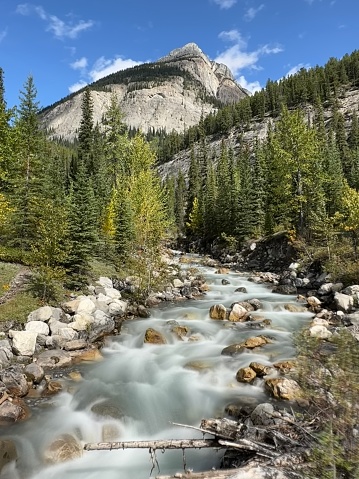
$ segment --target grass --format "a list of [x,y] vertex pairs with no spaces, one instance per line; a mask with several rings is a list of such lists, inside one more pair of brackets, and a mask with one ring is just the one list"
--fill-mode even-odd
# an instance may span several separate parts
[[33,311],[42,306],[41,302],[37,299],[33,297],[30,293],[22,291],[18,293],[12,298],[5,303],[0,305],[0,322],[11,320],[17,321],[22,323],[26,322],[28,314]]
[[21,268],[21,265],[11,263],[1,262],[0,265],[0,296],[2,296],[9,289],[11,281],[14,278]]

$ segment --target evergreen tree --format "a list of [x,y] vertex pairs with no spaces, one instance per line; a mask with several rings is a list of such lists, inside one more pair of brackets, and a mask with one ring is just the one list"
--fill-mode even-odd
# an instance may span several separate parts
[[14,153],[15,161],[11,171],[12,197],[14,206],[13,221],[13,244],[25,249],[29,249],[37,237],[37,224],[39,216],[44,214],[42,201],[44,188],[44,144],[44,139],[40,130],[38,117],[39,107],[36,99],[37,93],[33,78],[30,75],[24,85],[24,90],[20,92],[20,102],[15,120],[14,133],[15,137],[14,148],[16,147]]
[[95,167],[93,154],[94,132],[93,109],[93,102],[90,89],[86,88],[82,95],[81,112],[81,118],[78,136],[78,158],[82,161],[86,168],[88,174],[91,175],[95,172]]
[[98,241],[97,226],[97,214],[94,194],[91,181],[88,177],[85,164],[83,160],[79,158],[76,174],[71,186],[69,198],[69,236],[70,250],[66,265],[72,277],[73,284],[79,286],[84,281],[86,273],[88,272],[91,258],[94,256],[94,249]]

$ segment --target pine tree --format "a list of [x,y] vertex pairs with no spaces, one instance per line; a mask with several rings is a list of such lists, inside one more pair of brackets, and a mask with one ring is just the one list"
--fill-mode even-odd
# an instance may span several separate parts
[[78,136],[78,158],[82,161],[86,168],[88,174],[91,175],[95,172],[95,167],[93,154],[94,132],[93,109],[93,102],[90,89],[86,88],[82,95],[81,112],[81,118]]
[[45,162],[44,155],[44,139],[40,130],[38,117],[39,107],[36,99],[37,93],[33,78],[30,75],[24,85],[24,90],[20,92],[20,102],[15,121],[14,130],[16,151],[14,152],[15,160],[11,170],[12,200],[14,206],[13,223],[13,244],[28,250],[37,237],[37,227],[38,217],[44,214],[42,201],[44,186],[44,166]]
[[72,277],[73,284],[79,286],[85,281],[85,277],[89,269],[90,260],[94,255],[94,249],[98,241],[97,228],[97,214],[96,210],[95,199],[91,182],[88,177],[85,165],[82,159],[79,159],[77,167],[76,175],[72,184],[69,197],[69,236],[70,250],[66,265]]

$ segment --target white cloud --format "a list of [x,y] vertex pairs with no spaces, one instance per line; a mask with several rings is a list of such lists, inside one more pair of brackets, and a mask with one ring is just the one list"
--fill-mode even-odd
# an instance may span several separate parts
[[295,74],[301,69],[303,68],[308,69],[310,68],[310,64],[306,64],[300,63],[290,68],[290,70],[283,76],[286,78]]
[[6,37],[7,33],[7,29],[3,29],[5,30],[0,31],[0,44],[5,37]]
[[88,64],[87,58],[85,57],[83,57],[70,64],[71,68],[72,68],[75,70],[82,70],[86,68]]
[[16,9],[16,13],[23,15],[29,15],[33,13],[39,16],[42,20],[47,22],[46,31],[52,32],[56,38],[61,39],[67,38],[74,39],[82,32],[92,27],[95,23],[91,20],[81,20],[76,23],[70,22],[66,22],[54,15],[47,13],[42,6],[37,6],[30,4],[19,4]]
[[252,7],[247,10],[244,16],[244,19],[247,21],[252,21],[259,12],[264,8],[264,4],[260,4],[258,8],[254,8]]
[[215,3],[220,6],[221,9],[228,9],[232,7],[232,6],[236,4],[237,0],[214,0],[214,4]]
[[258,63],[260,56],[270,54],[276,54],[283,51],[282,47],[276,46],[265,45],[253,51],[247,51],[247,42],[242,37],[239,31],[235,30],[232,30],[220,33],[218,37],[224,40],[229,40],[235,43],[235,44],[229,47],[221,53],[215,58],[215,62],[226,64],[231,70],[235,77],[239,77],[239,73],[243,68],[259,69]]
[[72,93],[82,88],[88,84],[96,81],[112,73],[132,67],[144,63],[141,61],[137,61],[130,59],[125,59],[119,56],[118,56],[113,59],[107,59],[102,56],[96,60],[91,69],[88,69],[88,63],[87,58],[83,57],[70,64],[70,67],[76,70],[80,70],[83,79],[69,87],[69,91]]
[[241,86],[250,92],[253,93],[257,91],[260,91],[262,88],[259,82],[257,81],[252,82],[248,82],[243,75],[240,75],[236,80],[239,84]]
[[97,80],[120,70],[123,70],[140,64],[144,62],[135,61],[131,59],[124,59],[120,57],[116,57],[115,59],[109,60],[104,57],[100,57],[94,64],[92,69],[89,73],[92,81],[97,81]]
[[247,81],[242,72],[244,69],[257,70],[261,68],[259,64],[260,57],[264,55],[275,54],[282,52],[283,48],[278,45],[271,45],[267,44],[249,52],[247,43],[238,30],[233,30],[220,32],[219,37],[223,40],[235,43],[227,48],[215,58],[216,62],[225,64],[229,67],[237,81],[240,85],[252,92],[259,91],[261,87],[258,81],[251,82]]
[[87,82],[80,80],[80,81],[74,84],[69,87],[69,92],[72,93],[73,93],[79,90],[87,85]]
[[232,30],[220,32],[219,37],[221,39],[224,41],[234,42],[239,45],[246,49],[247,43],[242,37],[239,31],[235,29]]

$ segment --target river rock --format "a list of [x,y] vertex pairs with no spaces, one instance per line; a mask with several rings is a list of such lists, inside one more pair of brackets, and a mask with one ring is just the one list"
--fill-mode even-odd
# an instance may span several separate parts
[[248,349],[253,349],[257,347],[259,347],[272,342],[270,339],[264,336],[260,335],[261,336],[251,337],[249,338],[241,344],[244,347]]
[[50,306],[44,306],[40,308],[31,312],[28,316],[27,320],[28,322],[35,321],[40,321],[44,322],[49,321],[52,316],[53,310]]
[[288,303],[284,305],[284,309],[288,310],[287,311],[295,313],[300,312],[306,312],[307,310],[304,306],[300,306],[300,305],[292,303]]
[[239,288],[235,289],[235,292],[246,293],[247,293],[247,289],[244,287],[237,287]]
[[72,353],[73,357],[78,361],[93,362],[95,362],[103,360],[103,357],[101,353],[98,348],[93,348],[83,351],[76,351]]
[[83,453],[83,448],[80,442],[73,436],[69,434],[64,434],[47,446],[44,452],[44,459],[45,463],[50,464],[54,464],[63,462],[81,457]]
[[284,360],[274,363],[273,365],[280,373],[285,374],[289,372],[294,369],[297,365],[297,361],[295,360]]
[[275,286],[271,292],[285,295],[293,295],[297,294],[297,289],[295,285],[289,284],[282,284]]
[[78,332],[73,329],[74,328],[68,327],[64,327],[66,328],[60,328],[58,332],[58,335],[62,338],[66,340],[66,342],[76,340],[78,339]]
[[227,310],[225,306],[221,304],[214,304],[216,305],[212,305],[209,312],[210,318],[216,320],[223,320],[227,319]]
[[108,334],[112,333],[115,328],[115,324],[113,319],[108,315],[102,311],[96,310],[93,314],[94,321],[91,325],[91,328],[88,337],[89,337],[89,341],[93,342],[99,339]]
[[14,365],[0,371],[0,380],[6,387],[7,392],[11,395],[17,397],[21,397],[26,395],[29,391],[29,387],[26,376],[24,372],[22,367]]
[[56,349],[58,350],[53,350],[45,351],[39,354],[37,358],[37,364],[44,368],[58,368],[68,366],[72,364],[72,359],[69,353],[62,350]]
[[253,382],[253,381],[256,377],[256,372],[250,367],[244,367],[246,368],[241,368],[237,371],[236,375],[236,379],[238,382],[249,383]]
[[319,311],[321,306],[321,302],[317,297],[313,296],[309,296],[306,300],[310,308],[310,310],[315,312]]
[[9,337],[12,338],[12,347],[13,351],[16,355],[23,356],[33,356],[36,348],[36,343],[37,333],[30,331],[21,331],[9,330]]
[[315,325],[309,328],[309,333],[311,337],[315,337],[321,339],[327,339],[331,337],[332,335],[332,333],[323,325],[318,325],[320,324],[316,325]]
[[46,381],[46,385],[41,394],[42,397],[47,397],[55,395],[59,393],[63,390],[63,386],[61,382],[52,379],[48,377],[45,377]]
[[258,426],[262,425],[266,426],[273,425],[275,422],[274,413],[275,411],[273,405],[269,403],[263,403],[256,406],[256,407],[252,412],[250,417],[254,425],[258,425]]
[[258,377],[262,377],[269,374],[273,371],[272,367],[256,362],[251,362],[249,365],[250,368],[253,369]]
[[94,319],[92,315],[86,312],[82,312],[75,314],[73,317],[73,321],[67,325],[76,331],[87,331],[90,329],[92,322],[93,324]]
[[106,288],[108,287],[104,288],[105,294],[105,295],[113,300],[122,298],[121,297],[121,295],[120,291],[112,287],[113,288]]
[[96,307],[94,303],[89,297],[85,296],[79,296],[79,297],[71,301],[69,301],[63,304],[62,307],[65,312],[69,314],[74,314],[82,312],[85,312],[90,314],[94,312],[96,308]]
[[60,321],[56,319],[51,318],[48,323],[50,329],[51,335],[58,335],[60,329],[69,327],[69,323],[67,323]]
[[190,334],[190,329],[188,326],[178,325],[174,325],[171,330],[171,331],[177,335],[179,339],[183,339],[184,338],[189,334]]
[[6,400],[0,404],[0,425],[7,425],[19,421],[27,419],[30,415],[29,410],[22,399],[18,398],[13,398],[12,401]]
[[74,351],[78,350],[85,349],[88,345],[87,341],[83,339],[74,339],[76,340],[67,341],[64,346],[64,349],[67,351]]
[[229,321],[234,322],[244,322],[248,318],[249,314],[246,308],[242,305],[238,303],[234,303],[228,317]]
[[236,343],[238,344],[233,344],[226,347],[221,351],[221,355],[232,356],[242,353],[245,351],[245,348],[242,343]]
[[221,284],[224,285],[229,285],[230,283],[231,282],[226,279],[222,279]]
[[96,283],[104,288],[113,288],[113,282],[110,278],[102,276],[100,276]]
[[270,378],[265,380],[266,387],[276,399],[280,399],[291,400],[300,399],[302,395],[302,391],[300,387],[297,382],[291,379],[285,378]]
[[15,443],[11,440],[10,439],[6,439],[4,440],[0,440],[0,475],[5,465],[17,459],[17,452]]
[[148,328],[145,333],[144,342],[144,343],[157,344],[166,344],[167,342],[164,336],[159,332],[152,328]]
[[125,301],[118,299],[114,299],[116,300],[111,300],[111,302],[108,306],[108,311],[109,315],[114,316],[124,316],[127,310],[128,305]]
[[337,308],[339,310],[345,313],[350,313],[353,308],[354,304],[354,300],[353,297],[342,293],[336,292],[334,296],[334,301]]
[[33,362],[27,365],[26,366],[24,372],[27,378],[33,382],[33,383],[38,384],[41,382],[44,377],[44,370],[37,362]]
[[102,417],[110,417],[114,419],[121,419],[124,415],[123,411],[120,408],[115,402],[109,399],[110,400],[105,400],[97,403],[95,404],[91,407],[91,411],[95,414]]
[[4,339],[0,340],[0,370],[2,367],[4,368],[8,366],[11,362],[13,358],[13,354],[11,345],[9,340],[7,339]]
[[49,335],[50,331],[49,327],[47,323],[43,321],[42,321],[33,320],[25,324],[25,330],[34,332],[38,334],[41,334],[46,336]]

